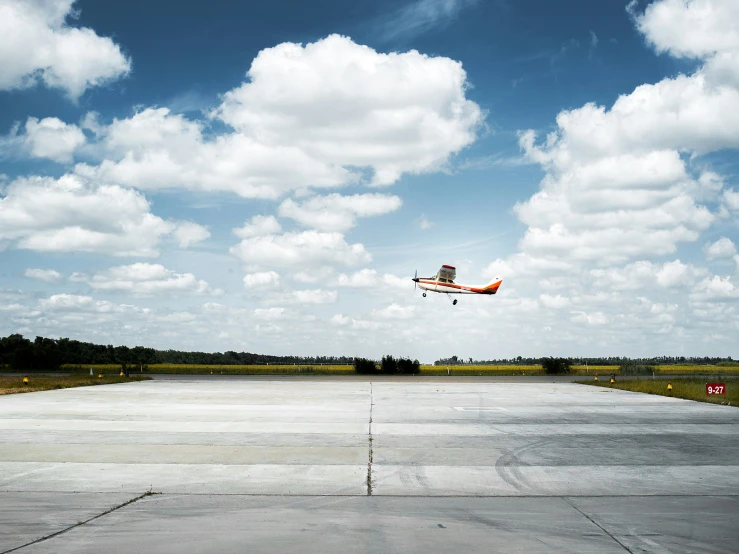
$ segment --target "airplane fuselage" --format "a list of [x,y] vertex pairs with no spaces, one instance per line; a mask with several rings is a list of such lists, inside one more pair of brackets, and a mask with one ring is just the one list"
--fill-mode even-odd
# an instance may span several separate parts
[[478,287],[455,283],[442,282],[432,279],[428,279],[418,278],[416,282],[420,288],[433,292],[448,294],[495,294],[497,291],[497,287]]

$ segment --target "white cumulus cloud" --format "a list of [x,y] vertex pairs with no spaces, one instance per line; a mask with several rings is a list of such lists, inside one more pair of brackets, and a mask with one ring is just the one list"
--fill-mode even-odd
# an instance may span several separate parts
[[281,231],[281,227],[275,216],[268,216],[258,215],[253,217],[240,228],[234,229],[233,231],[236,236],[243,239],[256,236],[268,235],[278,233]]
[[75,125],[66,123],[55,117],[48,117],[40,120],[30,116],[26,121],[24,140],[30,154],[35,157],[46,158],[59,162],[71,162],[75,151],[86,142],[85,136],[81,129]]
[[[107,158],[99,165],[79,164],[77,171],[102,183],[129,186],[145,190],[186,188],[201,191],[229,191],[246,198],[276,199],[290,191],[342,186],[361,181],[370,173],[372,185],[390,185],[406,173],[420,173],[441,170],[451,156],[473,142],[484,115],[478,105],[466,98],[467,77],[459,62],[447,58],[426,56],[415,52],[384,54],[335,34],[310,44],[285,43],[261,51],[252,63],[246,83],[224,94],[222,104],[209,115],[228,124],[233,130],[214,134],[206,131],[206,122],[189,119],[166,108],[145,108],[128,118],[116,119],[106,128],[92,122]],[[361,206],[344,207],[342,224],[322,227],[331,230],[347,228],[352,217],[362,217]],[[363,203],[371,207],[371,197]]]
[[51,283],[58,282],[62,277],[61,273],[55,270],[49,270],[29,268],[25,271],[24,275],[27,277],[44,281]]
[[279,286],[280,282],[280,275],[274,271],[269,271],[265,272],[259,272],[247,274],[244,276],[243,281],[245,289],[260,288],[269,288]]
[[312,290],[297,290],[292,292],[292,295],[297,302],[303,304],[328,304],[335,303],[338,298],[338,294],[336,291],[332,291],[319,289],[314,289]]
[[109,38],[99,36],[92,29],[73,27],[67,24],[67,18],[73,14],[74,0],[0,0],[0,84],[0,90],[23,88],[42,82],[47,86],[64,89],[70,98],[76,99],[88,88],[104,84],[126,75],[131,69],[131,61],[122,54],[120,47]]
[[117,304],[106,301],[95,300],[91,296],[63,294],[57,294],[45,299],[40,299],[38,303],[40,308],[50,311],[91,312],[96,313],[119,314],[133,313],[144,314],[150,311],[148,308],[141,308],[136,306],[123,304]]
[[166,108],[147,108],[126,119],[117,119],[101,132],[107,159],[97,166],[79,164],[77,171],[101,182],[124,185],[146,190],[188,189],[199,191],[228,191],[247,198],[276,198],[286,191],[309,185],[313,187],[336,187],[354,180],[350,172],[340,167],[315,160],[297,147],[277,144],[266,144],[254,137],[238,133],[224,133],[211,138],[204,136],[204,123],[187,119],[184,115],[173,114]]
[[704,246],[704,252],[708,260],[712,260],[718,258],[732,257],[737,251],[736,247],[732,240],[726,237],[722,237],[713,243],[706,243]]
[[363,269],[351,275],[343,274],[339,274],[337,278],[337,285],[346,287],[365,288],[372,287],[378,284],[378,278],[376,270],[367,269]]
[[280,216],[293,219],[306,226],[315,228],[324,231],[345,231],[355,226],[357,217],[368,217],[382,215],[399,209],[403,202],[398,196],[381,194],[359,194],[348,196],[343,196],[336,193],[321,197],[313,197],[300,204],[291,199],[286,199],[279,207],[278,212]]
[[[584,264],[608,267],[638,259],[675,254],[680,243],[696,241],[718,218],[703,202],[720,200],[723,178],[711,171],[696,171],[686,153],[696,155],[739,147],[739,82],[707,73],[708,64],[718,55],[735,53],[735,35],[736,3],[720,0],[659,0],[649,5],[644,14],[638,14],[635,2],[628,7],[639,29],[657,50],[704,60],[704,65],[692,74],[666,78],[655,84],[645,84],[619,97],[610,108],[592,103],[558,113],[555,130],[540,142],[532,130],[520,134],[520,145],[529,161],[540,164],[546,173],[536,194],[513,208],[517,216],[528,227],[519,245],[521,252],[511,258],[494,262],[499,268],[515,271],[538,266],[570,264],[575,271]],[[732,197],[724,190],[724,204],[729,205]],[[735,69],[739,70],[739,57],[732,57]]]
[[306,45],[285,43],[261,51],[253,61],[248,73],[249,80],[237,88],[226,93],[222,103],[213,114],[245,135],[258,137],[265,143],[296,147],[313,159],[340,166],[369,167],[374,170],[373,184],[391,185],[405,172],[418,173],[437,170],[444,165],[449,157],[474,141],[476,129],[482,119],[481,108],[465,97],[466,75],[460,63],[448,58],[426,56],[415,51],[384,54],[339,35],[331,36]]
[[305,231],[301,233],[286,233],[279,235],[269,235],[246,238],[229,250],[232,254],[249,266],[262,267],[285,267],[318,266],[325,264],[332,264],[350,266],[371,262],[371,257],[362,244],[348,244],[341,233],[324,233],[316,231]]
[[94,186],[78,176],[65,175],[58,179],[42,177],[19,178],[11,182],[0,199],[0,241],[8,241],[18,248],[46,252],[92,252],[118,256],[140,256],[153,257],[159,254],[158,247],[160,240],[176,231],[181,223],[166,221],[152,214],[147,199],[136,191],[115,186]]
[[409,319],[413,317],[415,312],[415,306],[410,305],[406,306],[403,306],[393,303],[386,307],[375,311],[374,310],[374,315],[381,318],[394,319]]
[[187,248],[193,244],[200,242],[210,237],[210,233],[206,227],[192,222],[181,222],[176,225],[173,235],[181,248]]
[[118,266],[96,273],[89,280],[79,276],[74,277],[76,281],[85,280],[94,290],[126,293],[135,297],[145,297],[161,295],[184,294],[201,294],[217,295],[222,294],[222,290],[212,288],[206,281],[196,279],[192,273],[180,273],[170,270],[159,264],[141,263],[135,263],[130,265]]
[[282,319],[285,315],[286,309],[281,307],[272,307],[274,308],[259,309],[255,309],[253,313],[256,318],[264,320],[275,320]]

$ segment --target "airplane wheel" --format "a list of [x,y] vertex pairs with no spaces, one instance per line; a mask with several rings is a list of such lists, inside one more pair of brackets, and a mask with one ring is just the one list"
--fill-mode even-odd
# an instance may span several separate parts
[[426,293],[424,293],[421,295],[425,298],[427,296]]
[[453,305],[456,305],[458,301],[456,299],[453,301]]

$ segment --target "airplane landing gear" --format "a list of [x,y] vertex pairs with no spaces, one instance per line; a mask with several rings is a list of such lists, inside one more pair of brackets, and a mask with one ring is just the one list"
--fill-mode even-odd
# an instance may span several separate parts
[[425,292],[421,294],[423,295],[422,296],[425,298],[427,295]]
[[453,299],[453,305],[456,305],[458,301],[456,298],[454,301]]

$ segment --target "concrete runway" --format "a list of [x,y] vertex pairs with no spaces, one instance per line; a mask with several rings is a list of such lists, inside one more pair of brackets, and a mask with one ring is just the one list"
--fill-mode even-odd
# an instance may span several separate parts
[[739,409],[561,382],[509,382],[457,379],[277,379],[198,376],[14,395],[0,397],[0,553],[81,552],[277,552],[332,553],[350,552],[738,552],[739,544]]

